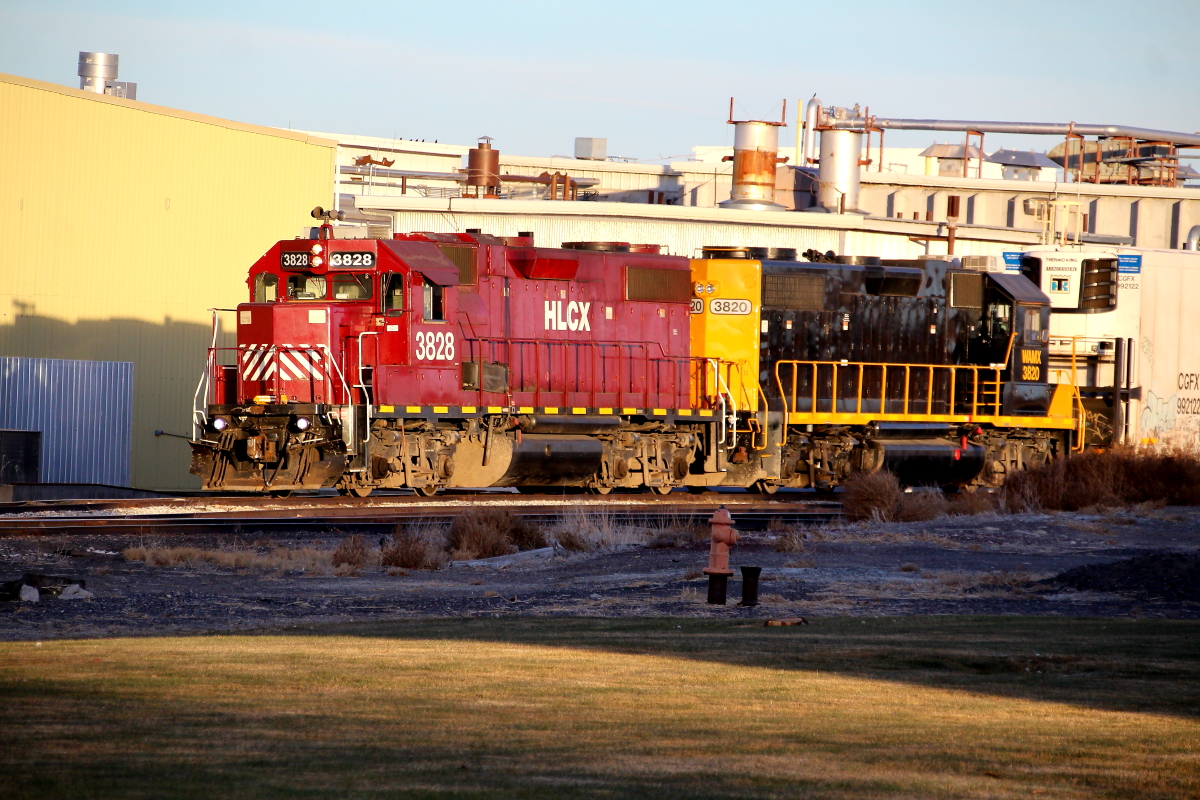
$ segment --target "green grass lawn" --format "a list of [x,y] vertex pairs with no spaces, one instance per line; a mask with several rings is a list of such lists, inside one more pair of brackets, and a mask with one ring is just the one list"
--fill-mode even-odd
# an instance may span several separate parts
[[465,619],[352,625],[280,634],[0,643],[0,796],[17,798],[330,797],[649,797],[991,798],[1200,797],[1200,621],[927,617],[867,620],[831,619],[792,629],[705,620]]

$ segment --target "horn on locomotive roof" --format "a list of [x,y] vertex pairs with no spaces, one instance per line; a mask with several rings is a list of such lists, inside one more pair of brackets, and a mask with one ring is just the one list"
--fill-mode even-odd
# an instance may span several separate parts
[[340,221],[345,220],[346,216],[345,211],[326,210],[317,205],[310,213],[313,218],[331,221],[335,220]]

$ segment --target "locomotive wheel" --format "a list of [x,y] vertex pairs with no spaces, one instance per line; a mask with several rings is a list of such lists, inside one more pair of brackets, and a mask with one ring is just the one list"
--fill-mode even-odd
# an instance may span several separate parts
[[596,486],[591,488],[591,492],[600,495],[608,495],[613,491],[613,487],[609,486]]
[[426,497],[432,497],[438,493],[440,486],[432,484],[427,484],[427,485],[415,488],[416,494]]
[[372,492],[374,487],[357,485],[339,487],[338,492],[344,496],[360,497],[360,498],[369,496]]
[[653,491],[660,495],[667,495],[671,493],[674,487],[669,485],[664,486],[658,486],[652,487]]
[[752,488],[754,491],[764,495],[773,495],[778,491],[779,486],[764,480],[759,480],[754,482]]

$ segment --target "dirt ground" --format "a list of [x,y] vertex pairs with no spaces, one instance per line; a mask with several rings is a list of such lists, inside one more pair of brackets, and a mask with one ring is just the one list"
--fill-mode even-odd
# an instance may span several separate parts
[[[43,596],[38,602],[0,602],[0,640],[12,640],[219,632],[247,629],[289,629],[321,623],[432,617],[553,616],[757,618],[952,614],[1110,616],[1200,618],[1200,604],[1176,588],[1200,551],[1200,509],[1170,507],[1089,514],[1073,513],[944,517],[929,522],[841,524],[746,533],[732,552],[731,564],[763,567],[759,607],[740,607],[741,579],[730,580],[728,606],[706,604],[707,541],[671,545],[623,544],[577,554],[554,548],[522,554],[523,562],[505,565],[456,563],[446,569],[401,571],[367,567],[358,575],[200,566],[154,567],[122,557],[126,546],[148,545],[269,550],[279,546],[333,549],[341,538],[306,534],[300,524],[292,535],[248,536],[239,541],[192,536],[148,541],[95,536],[17,537],[0,540],[0,582],[17,579],[27,572],[83,579],[93,598],[68,600]],[[1130,566],[1106,567],[1128,559],[1141,559]],[[1155,564],[1164,564],[1162,580],[1156,580]],[[781,539],[790,542],[790,551],[780,552]]]

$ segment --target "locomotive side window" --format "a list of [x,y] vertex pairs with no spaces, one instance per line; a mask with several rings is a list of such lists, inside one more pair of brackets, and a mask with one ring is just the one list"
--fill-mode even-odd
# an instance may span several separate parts
[[425,321],[444,321],[444,290],[442,286],[424,281],[424,313],[423,317]]
[[274,302],[277,300],[278,288],[278,277],[270,273],[261,273],[255,277],[254,292],[254,302],[261,303]]
[[326,295],[326,279],[322,276],[307,274],[295,274],[288,277],[287,290],[287,297],[291,300],[324,300]]
[[1012,307],[1010,303],[1002,301],[994,301],[989,304],[987,312],[987,325],[990,336],[994,339],[1007,339],[1012,332]]
[[1039,308],[1028,308],[1024,310],[1024,338],[1027,343],[1041,343],[1044,339],[1044,329],[1043,310]]
[[335,300],[369,300],[372,296],[371,274],[362,273],[337,274],[333,279],[333,296]]
[[390,273],[383,276],[383,310],[386,316],[399,316],[403,314],[404,308],[404,274]]

